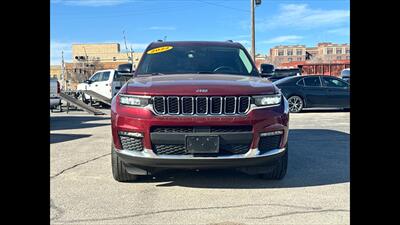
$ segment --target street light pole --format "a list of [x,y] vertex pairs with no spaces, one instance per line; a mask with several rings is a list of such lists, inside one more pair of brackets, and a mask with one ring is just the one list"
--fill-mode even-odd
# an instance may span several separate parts
[[255,61],[255,0],[250,0],[251,2],[251,40],[252,38],[251,55],[252,56],[254,63]]

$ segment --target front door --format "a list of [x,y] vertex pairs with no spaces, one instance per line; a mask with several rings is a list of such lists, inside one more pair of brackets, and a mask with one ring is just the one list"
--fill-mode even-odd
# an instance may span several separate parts
[[349,89],[349,84],[335,77],[327,77],[323,76],[322,78],[323,84],[327,91],[327,97],[329,100],[330,107],[334,107],[347,108],[349,107],[349,100],[350,96]]
[[97,83],[96,92],[101,95],[107,98],[111,99],[111,82],[109,81],[110,77],[111,76],[110,71],[103,71],[99,81]]
[[319,76],[310,76],[304,78],[304,84],[303,91],[306,99],[306,103],[307,107],[322,107],[326,106],[326,90],[322,85]]

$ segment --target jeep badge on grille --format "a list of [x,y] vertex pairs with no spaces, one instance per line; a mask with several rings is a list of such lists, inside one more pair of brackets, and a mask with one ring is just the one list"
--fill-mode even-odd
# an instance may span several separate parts
[[204,93],[208,92],[208,89],[197,89],[196,92],[199,93]]

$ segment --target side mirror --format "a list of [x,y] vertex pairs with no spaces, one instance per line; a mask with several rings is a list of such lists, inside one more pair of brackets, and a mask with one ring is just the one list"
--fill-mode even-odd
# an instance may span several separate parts
[[273,76],[274,72],[274,66],[271,64],[261,64],[260,67],[260,72],[262,77],[266,77],[267,78]]
[[132,73],[134,72],[133,67],[134,66],[130,63],[126,63],[128,64],[122,64],[118,66],[117,71],[119,73]]
[[90,80],[85,80],[84,83],[91,84],[93,82]]

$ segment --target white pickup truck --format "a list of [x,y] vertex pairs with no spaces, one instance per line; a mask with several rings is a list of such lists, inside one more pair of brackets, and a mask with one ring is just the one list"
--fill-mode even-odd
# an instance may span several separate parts
[[[117,70],[111,69],[103,70],[95,72],[90,78],[82,83],[78,84],[77,89],[78,91],[89,90],[93,91],[109,99],[111,99],[119,90],[122,86],[129,78],[126,77],[119,74]],[[82,93],[82,101],[88,103],[90,99],[95,103],[97,99],[87,94]]]
[[56,108],[61,104],[60,93],[60,85],[59,81],[55,78],[50,78],[50,109],[52,109]]

